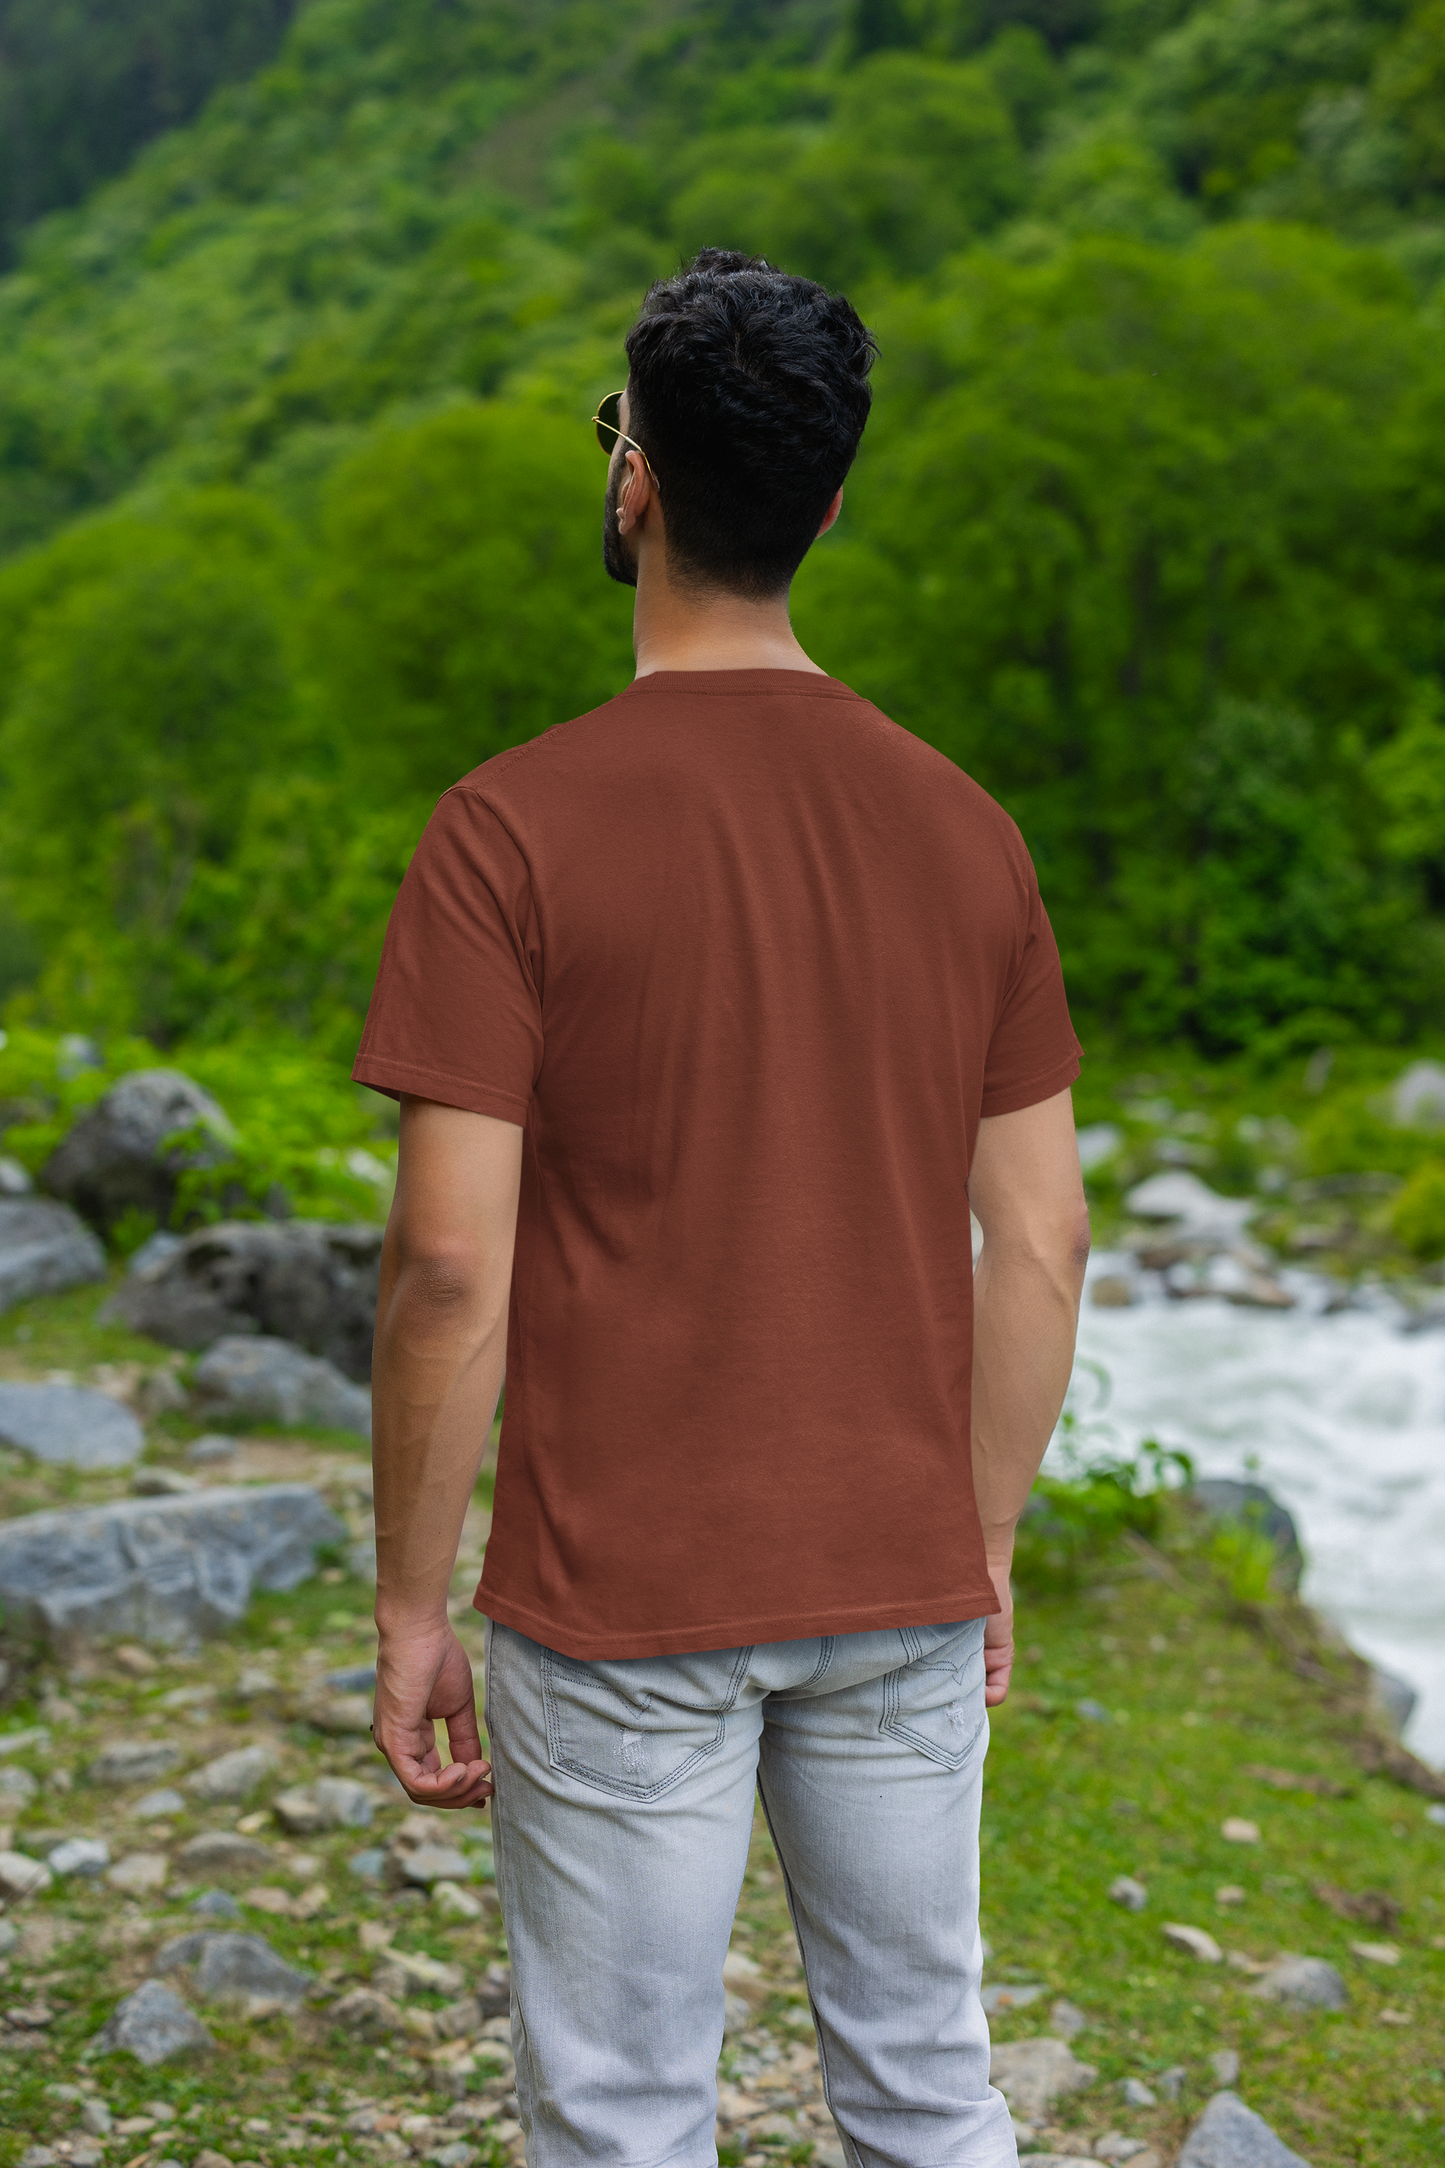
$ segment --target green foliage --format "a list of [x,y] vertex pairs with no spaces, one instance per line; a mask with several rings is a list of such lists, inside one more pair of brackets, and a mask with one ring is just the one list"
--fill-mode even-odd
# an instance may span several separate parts
[[1166,1483],[1172,1478],[1188,1479],[1192,1469],[1187,1456],[1148,1439],[1130,1459],[1103,1459],[1063,1477],[1039,1476],[1017,1531],[1013,1572],[1020,1585],[1037,1590],[1075,1589],[1089,1572],[1100,1569],[1109,1549],[1126,1530],[1151,1538],[1160,1528]]
[[1224,1520],[1213,1530],[1208,1546],[1208,1556],[1234,1601],[1243,1604],[1264,1604],[1271,1600],[1273,1575],[1279,1558],[1276,1546],[1258,1525],[1247,1518]]
[[1445,1159],[1435,1157],[1418,1166],[1396,1200],[1391,1219],[1392,1231],[1405,1248],[1422,1261],[1445,1257]]

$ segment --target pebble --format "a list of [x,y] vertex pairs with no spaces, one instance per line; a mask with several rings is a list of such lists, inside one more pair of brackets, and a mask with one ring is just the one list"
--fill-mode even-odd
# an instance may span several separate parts
[[1092,1697],[1085,1697],[1075,1702],[1075,1712],[1078,1717],[1086,1721],[1103,1722],[1109,1720],[1109,1710]]
[[1228,1817],[1221,1823],[1220,1834],[1226,1841],[1243,1844],[1253,1844],[1261,1841],[1261,1830],[1254,1821],[1241,1817]]
[[218,1888],[213,1888],[205,1891],[193,1899],[189,1908],[194,1913],[204,1918],[236,1920],[241,1917],[241,1908],[230,1894]]
[[141,1895],[164,1889],[169,1873],[169,1863],[165,1855],[160,1853],[139,1852],[125,1856],[107,1871],[105,1878],[110,1886],[126,1894]]
[[1177,2168],[1308,2168],[1308,2164],[1282,2142],[1263,2119],[1245,2106],[1232,2091],[1216,2093],[1193,2128],[1178,2156]]
[[454,1847],[424,1844],[401,1856],[402,1871],[409,1882],[427,1887],[440,1880],[460,1882],[470,1878],[470,1864],[462,1853]]
[[187,1457],[193,1464],[206,1465],[226,1461],[235,1457],[238,1448],[236,1440],[223,1434],[207,1433],[196,1439],[188,1448]]
[[51,1886],[52,1877],[48,1868],[40,1862],[18,1852],[7,1850],[0,1852],[0,1892],[9,1897],[18,1898],[34,1894]]
[[188,1495],[199,1487],[198,1479],[162,1466],[150,1466],[138,1470],[130,1484],[131,1494],[141,1497],[159,1497]]
[[1021,1984],[992,1984],[982,1989],[981,2000],[985,2015],[992,2016],[1012,2010],[1025,2008],[1048,1992],[1047,1986],[1039,1983]]
[[149,2067],[188,2055],[207,2052],[216,2045],[214,2037],[175,1992],[159,1980],[150,1979],[120,2003],[105,2026],[93,2038],[86,2051],[87,2057],[119,2051],[128,2052]]
[[1341,2010],[1349,2006],[1349,1990],[1343,1978],[1334,1966],[1319,1958],[1281,1953],[1248,1991],[1251,1995],[1298,2009],[1319,2008]]
[[1098,2074],[1093,2067],[1078,2061],[1064,2042],[1050,2035],[993,2046],[990,2061],[990,2081],[1006,2096],[1011,2112],[1029,2119],[1044,2116],[1055,2100],[1089,2086]]
[[197,1836],[182,1846],[178,1856],[179,1865],[188,1872],[207,1874],[248,1871],[273,1864],[273,1855],[270,1848],[250,1837],[235,1832],[211,1831]]
[[1151,2107],[1157,2105],[1157,2095],[1146,2083],[1131,2075],[1122,2082],[1123,2097],[1127,2105],[1138,2107]]
[[352,1856],[348,1864],[351,1872],[360,1879],[368,1881],[379,1881],[384,1873],[388,1855],[384,1849],[374,1846]]
[[275,1766],[275,1753],[269,1746],[253,1744],[227,1753],[197,1770],[188,1780],[189,1788],[200,1798],[215,1803],[235,1803],[245,1798]]
[[1384,1942],[1352,1941],[1349,1946],[1353,1954],[1366,1961],[1393,1966],[1399,1964],[1402,1953],[1397,1945]]
[[1222,1949],[1213,1936],[1201,1928],[1182,1923],[1172,1922],[1163,1924],[1161,1932],[1170,1944],[1204,1962],[1218,1963],[1223,1961]]
[[1236,1885],[1222,1885],[1215,1890],[1215,1902],[1221,1906],[1231,1907],[1243,1904],[1246,1900],[1247,1894],[1244,1888]]
[[103,1840],[83,1837],[77,1837],[65,1841],[48,1854],[47,1863],[52,1874],[61,1878],[71,1875],[93,1876],[101,1873],[109,1866],[111,1858],[109,1847]]
[[1179,2098],[1189,2073],[1183,2065],[1175,2065],[1164,2071],[1156,2082],[1159,2094],[1166,2100],[1173,2101]]
[[478,1898],[455,1882],[443,1880],[432,1885],[431,1896],[432,1905],[443,1919],[470,1922],[482,1919],[485,1909]]
[[1111,1884],[1108,1893],[1111,1900],[1134,1912],[1140,1912],[1148,1905],[1148,1890],[1143,1883],[1128,1875],[1120,1875]]
[[1068,2042],[1089,2026],[1090,2020],[1085,2012],[1067,1998],[1061,1998],[1053,2004],[1050,2015],[1050,2027],[1053,2032]]
[[308,1835],[343,1827],[367,1828],[370,1824],[377,1796],[372,1787],[350,1778],[328,1776],[281,1793],[272,1802],[272,1812],[290,1834]]
[[162,1819],[183,1812],[186,1804],[182,1795],[172,1787],[163,1787],[147,1793],[134,1803],[130,1811],[135,1819],[144,1821]]
[[1096,2160],[1118,2163],[1129,2161],[1148,2150],[1146,2141],[1132,2138],[1121,2132],[1111,2131],[1094,2141],[1093,2154]]
[[1241,2065],[1239,2053],[1230,2047],[1216,2051],[1210,2058],[1211,2069],[1218,2083],[1222,2088],[1231,2088],[1238,2080]]
[[80,2121],[84,2132],[97,2137],[105,2137],[112,2131],[114,2120],[111,2110],[102,2099],[90,2098],[84,2101],[80,2113]]
[[153,1782],[170,1774],[182,1760],[180,1750],[172,1743],[161,1740],[128,1740],[108,1743],[89,1768],[90,1779],[97,1786],[108,1789],[127,1784]]

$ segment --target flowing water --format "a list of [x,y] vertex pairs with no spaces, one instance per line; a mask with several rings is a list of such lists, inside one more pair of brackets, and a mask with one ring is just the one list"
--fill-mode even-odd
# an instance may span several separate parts
[[[1420,1696],[1404,1736],[1416,1753],[1445,1767],[1445,1329],[1403,1333],[1404,1311],[1383,1291],[1364,1293],[1357,1308],[1324,1314],[1333,1286],[1305,1273],[1285,1273],[1284,1281],[1300,1300],[1293,1311],[1253,1310],[1212,1298],[1172,1302],[1158,1287],[1129,1309],[1096,1308],[1085,1294],[1073,1404],[1088,1430],[1090,1414],[1128,1450],[1148,1435],[1190,1452],[1200,1476],[1245,1476],[1264,1483],[1293,1514],[1308,1564],[1301,1593],[1332,1618],[1362,1654],[1408,1681]],[[1128,1259],[1099,1255],[1089,1275],[1131,1270]],[[1107,1402],[1101,1409],[1093,1365],[1108,1376]]]

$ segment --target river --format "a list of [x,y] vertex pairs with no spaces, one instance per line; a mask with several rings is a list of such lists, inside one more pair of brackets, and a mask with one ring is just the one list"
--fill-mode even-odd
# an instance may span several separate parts
[[[1310,1274],[1282,1274],[1299,1305],[1290,1311],[1254,1310],[1218,1299],[1172,1300],[1146,1282],[1142,1299],[1127,1309],[1096,1308],[1085,1293],[1074,1404],[1085,1418],[1099,1392],[1090,1365],[1100,1365],[1110,1384],[1102,1418],[1128,1450],[1148,1435],[1191,1453],[1201,1476],[1251,1476],[1264,1484],[1292,1511],[1307,1559],[1304,1598],[1335,1621],[1359,1652],[1410,1682],[1420,1696],[1404,1735],[1416,1754],[1445,1767],[1445,1329],[1403,1333],[1404,1311],[1383,1291],[1364,1291],[1354,1308],[1323,1314],[1334,1285]],[[1089,1277],[1133,1269],[1129,1259],[1103,1253],[1091,1261]]]

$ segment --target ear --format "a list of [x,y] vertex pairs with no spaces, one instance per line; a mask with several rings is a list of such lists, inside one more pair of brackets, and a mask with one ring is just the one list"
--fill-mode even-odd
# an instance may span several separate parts
[[837,520],[841,511],[843,500],[843,489],[840,485],[825,513],[818,532],[819,537],[827,533]]
[[620,534],[627,534],[642,521],[653,496],[651,481],[644,459],[638,451],[629,448],[624,453],[624,462],[629,473],[618,500],[618,526]]

